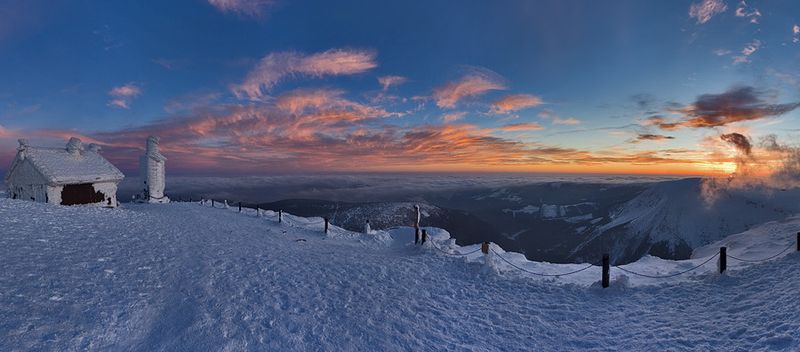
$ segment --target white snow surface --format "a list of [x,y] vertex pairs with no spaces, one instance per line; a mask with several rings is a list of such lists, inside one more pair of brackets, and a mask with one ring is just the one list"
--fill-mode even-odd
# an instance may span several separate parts
[[[493,243],[488,262],[476,245],[457,247],[446,230],[428,228],[431,240],[423,246],[413,246],[413,228],[399,227],[369,235],[346,231],[335,226],[325,236],[322,218],[303,218],[284,213],[282,224],[270,210],[257,217],[253,210],[215,209],[195,203],[175,203],[164,205],[128,204],[116,209],[62,206],[0,198],[0,342],[1,351],[55,350],[70,351],[98,350],[153,351],[363,350],[368,351],[486,350],[523,351],[605,350],[736,351],[800,349],[800,300],[800,256],[792,249],[764,264],[740,264],[724,275],[718,275],[712,262],[688,274],[664,281],[625,275],[613,267],[611,288],[599,288],[600,267],[593,267],[571,276],[545,278],[520,272],[505,261],[533,272],[553,274],[585,268],[586,264],[551,264],[526,261],[522,254],[506,252]],[[800,219],[766,224],[727,239],[731,254],[745,256],[766,254],[786,247],[794,238]],[[693,267],[715,253],[700,248],[691,261],[668,261],[648,256],[623,268],[653,275],[667,274]],[[472,253],[461,258],[443,253]]]

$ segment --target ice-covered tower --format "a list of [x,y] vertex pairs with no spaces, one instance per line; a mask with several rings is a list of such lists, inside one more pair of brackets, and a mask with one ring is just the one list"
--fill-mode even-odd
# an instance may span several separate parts
[[143,187],[143,201],[153,203],[168,203],[169,199],[164,195],[165,185],[165,163],[166,159],[159,151],[159,138],[151,135],[147,140],[147,144],[145,154],[140,157],[140,173],[142,177]]

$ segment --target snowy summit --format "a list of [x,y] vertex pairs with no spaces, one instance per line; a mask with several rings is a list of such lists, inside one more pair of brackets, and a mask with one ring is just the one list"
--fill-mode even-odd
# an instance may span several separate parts
[[[414,245],[414,227],[400,227],[366,234],[347,231],[333,225],[325,235],[322,218],[301,218],[284,213],[280,223],[276,212],[211,207],[211,203],[129,204],[117,209],[82,209],[0,198],[0,342],[1,351],[279,351],[283,350],[326,351],[723,351],[800,350],[800,304],[795,297],[800,290],[800,257],[794,251],[794,232],[800,225],[798,217],[765,225],[727,242],[733,256],[764,255],[790,246],[792,250],[761,264],[737,263],[724,275],[718,274],[713,261],[684,276],[661,280],[632,276],[613,266],[611,288],[600,288],[600,267],[592,266],[576,275],[543,277],[518,270],[554,275],[586,268],[587,264],[555,264],[527,261],[522,254],[507,252],[492,243],[489,255],[481,254],[479,245],[457,246],[444,229],[426,228],[431,238],[423,245]],[[676,262],[649,257],[621,268],[651,275],[668,275],[709,261],[705,257]],[[713,256],[714,249],[700,250],[696,254]]]

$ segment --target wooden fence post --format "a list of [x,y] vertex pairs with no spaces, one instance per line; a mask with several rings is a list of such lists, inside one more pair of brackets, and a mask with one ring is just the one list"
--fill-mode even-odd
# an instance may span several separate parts
[[242,211],[242,203],[240,202],[238,202],[238,212],[241,213]]
[[610,259],[609,254],[604,254],[602,258],[602,287],[607,289],[610,285]]
[[719,263],[718,261],[719,267],[719,273],[723,273],[726,269],[727,263],[727,256],[726,252],[727,248],[725,247],[720,247],[719,258]]
[[212,208],[215,207],[215,203],[214,199],[211,199],[211,202]]
[[424,244],[427,240],[428,234],[426,229],[422,229],[422,237],[421,244]]
[[490,242],[486,242],[486,241],[481,244],[481,250],[484,255],[488,255],[489,251],[489,248]]
[[800,253],[800,232],[798,232],[797,235],[796,244],[798,253],[799,251]]
[[279,210],[278,215],[278,222],[281,223],[282,221],[282,210]]
[[256,206],[256,217],[261,217],[260,208],[259,206]]
[[329,224],[329,220],[326,216],[324,219],[324,231],[326,235],[328,232]]
[[415,227],[415,238],[414,243],[415,245],[419,243],[420,239],[420,229],[417,227]]

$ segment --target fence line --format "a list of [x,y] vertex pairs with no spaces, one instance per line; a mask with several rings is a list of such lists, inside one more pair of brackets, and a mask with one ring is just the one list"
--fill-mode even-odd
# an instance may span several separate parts
[[791,248],[794,247],[794,244],[791,244],[780,252],[772,256],[762,259],[753,260],[751,259],[743,259],[730,255],[728,255],[729,258],[737,260],[742,262],[755,263],[766,261],[773,259],[777,257],[785,252]]
[[565,276],[575,274],[586,270],[597,265],[594,264],[590,264],[583,268],[569,272],[557,274],[541,273],[533,272],[520,267],[514,264],[503,257],[493,249],[490,249],[494,254],[508,264],[517,269],[524,272],[538,276],[549,277],[554,277]]
[[473,254],[481,250],[481,248],[479,248],[467,253],[461,253],[459,252],[455,253],[451,253],[443,250],[437,246],[433,240],[429,241],[435,249],[447,255],[461,257]]
[[613,267],[630,274],[654,279],[659,279],[675,277],[689,272],[697,269],[706,264],[719,255],[718,253],[711,256],[704,262],[694,267],[684,271],[672,274],[666,275],[650,275],[639,273],[623,268],[620,266],[613,266]]
[[[754,263],[758,263],[768,261],[774,259],[787,251],[796,245],[799,253],[800,251],[800,232],[797,232],[797,244],[791,244],[779,252],[771,256],[761,259],[745,259],[727,254],[726,247],[722,247],[719,252],[709,257],[701,263],[691,268],[679,272],[666,275],[652,275],[640,273],[632,270],[626,269],[619,265],[614,265],[609,267],[605,262],[603,265],[604,281],[610,267],[611,267],[632,275],[654,279],[664,279],[676,277],[693,271],[707,264],[714,259],[720,257],[721,267],[719,272],[725,271],[725,259],[730,258],[741,262]],[[487,246],[490,251],[504,262],[518,270],[532,275],[544,277],[558,277],[571,275],[579,273],[599,265],[599,262],[591,264],[579,269],[568,272],[555,274],[534,272],[521,267],[513,263],[492,248]],[[318,221],[302,224],[291,218],[280,216],[286,212],[280,211],[273,211],[277,220],[287,220],[287,225],[294,227],[300,227],[304,225],[317,225],[326,223],[328,219],[324,217]],[[464,254],[453,249],[454,253],[446,251],[441,248],[431,238],[430,242],[433,248],[442,253],[449,256],[464,257],[476,253],[484,248],[479,248]],[[226,200],[219,202],[201,197],[199,200],[199,205],[206,206],[210,200],[212,208],[219,209],[225,209],[230,207]],[[262,216],[261,209],[256,205],[255,210],[258,217]],[[254,209],[244,206],[239,203],[240,209]],[[488,251],[484,249],[484,254],[488,256]],[[225,204],[217,207],[215,203]],[[488,243],[484,241],[484,246]],[[608,287],[605,283],[603,287]]]

